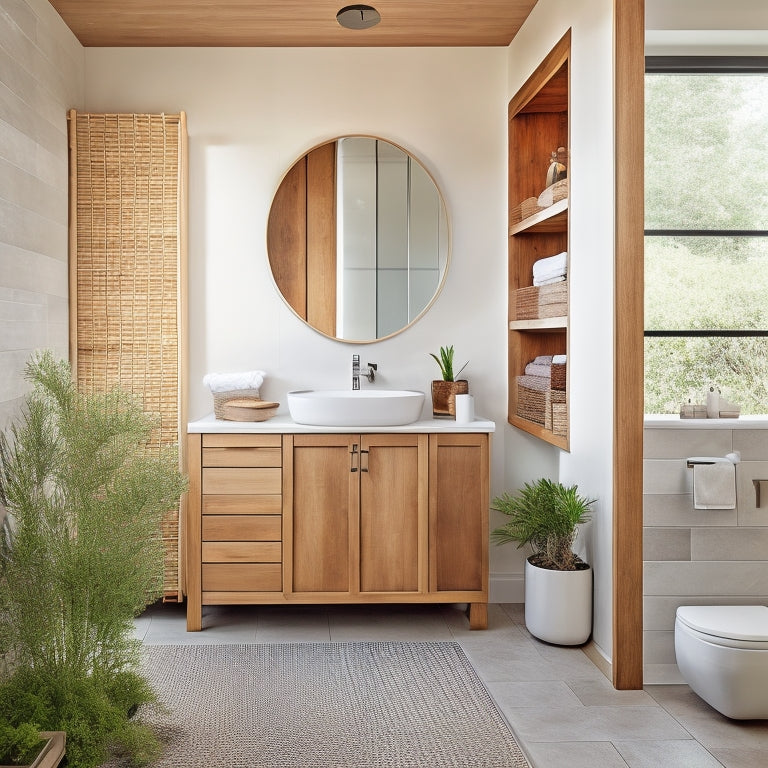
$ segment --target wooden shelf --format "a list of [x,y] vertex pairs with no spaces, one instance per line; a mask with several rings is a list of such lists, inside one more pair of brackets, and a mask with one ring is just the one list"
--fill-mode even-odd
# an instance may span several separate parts
[[[569,146],[569,76],[570,30],[556,45],[509,103],[509,136],[508,199],[511,204],[539,195],[545,184],[546,161],[557,148]],[[531,435],[563,450],[569,450],[569,435],[556,434],[542,425],[553,414],[544,414],[549,398],[542,407],[542,423],[534,422],[520,416],[517,412],[529,412],[518,406],[518,377],[523,375],[527,364],[539,355],[569,354],[569,316],[516,320],[508,320],[508,422]],[[540,259],[569,250],[569,199],[565,198],[521,221],[508,222],[508,246],[509,250],[508,283],[510,302],[517,301],[517,291],[531,287],[533,265]],[[510,316],[516,316],[516,307],[510,306]]]
[[545,331],[549,331],[561,329],[566,332],[568,325],[568,316],[544,318],[526,320],[520,320],[510,321],[509,325],[509,329],[515,331],[525,331],[530,332]]
[[509,227],[509,236],[526,233],[539,233],[566,232],[568,227],[568,197],[527,218]]
[[567,436],[556,435],[538,423],[532,422],[516,415],[511,415],[508,420],[511,425],[516,427],[563,450],[569,450],[569,440]]

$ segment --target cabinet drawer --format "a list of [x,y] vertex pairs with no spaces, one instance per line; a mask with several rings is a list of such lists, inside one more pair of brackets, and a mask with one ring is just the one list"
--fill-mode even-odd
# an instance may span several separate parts
[[278,592],[282,590],[281,563],[250,563],[244,564],[211,563],[202,565],[202,591],[265,591]]
[[202,543],[202,563],[280,563],[282,558],[282,544],[278,541],[216,541]]
[[264,435],[254,434],[202,434],[202,448],[238,448],[247,447],[280,448],[282,443],[281,435],[277,434]]
[[202,497],[202,515],[280,515],[282,507],[282,497],[278,495],[246,495],[238,494],[216,495],[209,494]]
[[213,448],[202,448],[202,466],[207,467],[280,467],[282,462],[281,448],[261,447],[231,447]]
[[202,494],[281,494],[281,470],[277,468],[203,468],[202,473]]
[[202,519],[202,538],[204,542],[217,541],[260,541],[269,542],[281,540],[281,515],[204,515]]

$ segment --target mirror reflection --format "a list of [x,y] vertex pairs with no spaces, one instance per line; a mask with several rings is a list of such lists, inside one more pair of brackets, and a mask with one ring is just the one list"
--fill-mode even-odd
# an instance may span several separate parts
[[398,333],[420,317],[433,302],[443,282],[449,259],[449,230],[444,202],[431,176],[413,157],[396,145],[375,137],[353,136],[333,140],[308,152],[289,169],[274,197],[268,221],[267,244],[270,264],[277,288],[294,312],[317,331],[336,339],[359,342],[375,341]]

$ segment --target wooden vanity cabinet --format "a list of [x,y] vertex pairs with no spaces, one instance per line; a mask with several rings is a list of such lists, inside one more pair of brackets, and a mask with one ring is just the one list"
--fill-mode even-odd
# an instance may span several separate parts
[[378,434],[190,434],[188,443],[189,497],[186,534],[188,567],[188,631],[202,628],[202,604],[468,602],[471,628],[487,626],[488,568],[489,441],[488,433],[454,433],[422,434],[393,432]]
[[365,594],[366,600],[427,591],[427,518],[428,436],[413,434],[359,435],[288,435],[284,437],[286,464],[284,495],[286,507],[292,509],[291,521],[286,527],[286,592],[312,601],[346,595],[353,600]]

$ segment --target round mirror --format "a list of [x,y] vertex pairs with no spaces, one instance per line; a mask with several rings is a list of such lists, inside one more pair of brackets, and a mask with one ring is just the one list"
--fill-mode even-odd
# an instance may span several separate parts
[[419,162],[398,146],[378,138],[363,136],[348,136],[320,145],[299,159],[285,175],[275,195],[268,219],[267,248],[273,278],[285,301],[298,316],[316,330],[332,338],[352,342],[370,342],[397,334],[419,318],[434,301],[443,283],[449,260],[449,229],[444,201],[433,179]]

